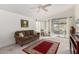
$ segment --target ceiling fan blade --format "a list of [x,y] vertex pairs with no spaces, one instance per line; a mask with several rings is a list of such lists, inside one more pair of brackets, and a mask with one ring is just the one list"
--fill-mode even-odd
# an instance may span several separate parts
[[43,6],[42,7],[52,6],[51,5],[53,4],[47,4]]
[[48,12],[48,10],[44,8],[41,8],[45,11]]
[[30,8],[31,9],[36,9],[41,7],[41,4],[38,4],[40,5]]

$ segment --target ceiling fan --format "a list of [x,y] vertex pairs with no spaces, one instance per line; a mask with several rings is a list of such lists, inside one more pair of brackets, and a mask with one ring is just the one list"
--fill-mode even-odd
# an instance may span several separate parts
[[[43,5],[41,4],[37,7],[40,12],[41,8],[43,11],[48,12],[48,9],[45,9],[48,7],[52,5],[53,4],[47,4]],[[32,8],[35,9],[37,8]]]

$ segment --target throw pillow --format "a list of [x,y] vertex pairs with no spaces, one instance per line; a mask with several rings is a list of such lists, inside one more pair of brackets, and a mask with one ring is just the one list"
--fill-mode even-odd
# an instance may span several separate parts
[[19,33],[20,38],[21,37],[24,37],[23,33]]

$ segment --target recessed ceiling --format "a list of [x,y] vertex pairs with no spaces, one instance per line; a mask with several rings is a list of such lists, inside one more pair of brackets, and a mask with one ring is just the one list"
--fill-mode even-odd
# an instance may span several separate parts
[[49,17],[53,15],[55,15],[64,11],[67,10],[73,6],[74,5],[66,4],[52,4],[51,6],[47,7],[48,11],[49,12],[46,12],[42,10],[41,9],[39,13],[38,10],[38,8],[36,8],[40,5],[38,4],[0,4],[0,9],[6,10],[12,12],[20,14],[31,17],[32,17],[36,18],[34,17],[42,19],[43,18]]

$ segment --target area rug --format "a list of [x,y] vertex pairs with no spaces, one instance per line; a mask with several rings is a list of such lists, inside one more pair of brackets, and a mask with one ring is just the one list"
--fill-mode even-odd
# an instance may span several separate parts
[[23,49],[24,52],[30,54],[56,54],[60,43],[59,42],[55,42],[50,40],[40,40],[38,41],[32,45]]

